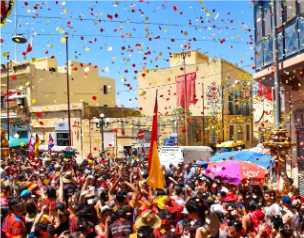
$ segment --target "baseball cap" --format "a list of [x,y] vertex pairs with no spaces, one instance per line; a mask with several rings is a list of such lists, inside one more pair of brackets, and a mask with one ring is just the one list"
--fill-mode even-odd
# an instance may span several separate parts
[[30,196],[31,194],[32,193],[28,190],[26,189],[22,191],[20,195],[23,199],[24,199]]
[[230,211],[232,211],[236,209],[236,205],[233,203],[229,203],[231,204],[228,204],[227,210]]
[[112,212],[112,210],[108,205],[104,205],[101,209],[100,213],[102,214],[103,212],[111,210]]

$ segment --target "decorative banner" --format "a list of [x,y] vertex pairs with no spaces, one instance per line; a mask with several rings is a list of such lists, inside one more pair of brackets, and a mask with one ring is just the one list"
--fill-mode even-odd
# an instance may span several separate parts
[[1,27],[5,26],[6,22],[5,22],[8,17],[11,13],[13,9],[14,1],[15,0],[2,0],[1,3]]

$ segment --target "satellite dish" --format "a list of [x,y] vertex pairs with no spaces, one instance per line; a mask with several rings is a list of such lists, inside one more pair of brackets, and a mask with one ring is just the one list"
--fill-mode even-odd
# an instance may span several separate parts
[[23,44],[27,42],[27,39],[20,34],[15,35],[17,36],[12,37],[12,40],[13,42]]

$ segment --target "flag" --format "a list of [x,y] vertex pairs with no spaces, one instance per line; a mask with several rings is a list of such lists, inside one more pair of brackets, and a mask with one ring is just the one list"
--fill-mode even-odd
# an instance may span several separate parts
[[38,158],[39,154],[38,148],[41,143],[40,139],[38,135],[39,134],[36,134],[35,149],[35,154]]
[[148,161],[149,169],[149,173],[148,182],[147,180],[148,185],[156,189],[157,188],[163,189],[164,187],[164,177],[160,162],[159,160],[157,146],[157,141],[158,137],[157,132],[158,128],[157,123],[158,109],[157,96],[157,92],[156,90],[156,95],[154,111],[151,137],[150,148]]
[[54,141],[50,133],[49,134],[48,148],[48,152],[50,156],[52,152],[52,148],[54,147]]
[[28,133],[29,143],[28,141],[28,146],[29,152],[30,154],[34,152],[34,148],[35,140],[31,134],[30,130]]
[[33,34],[32,36],[29,43],[27,47],[26,54],[32,51],[33,41]]

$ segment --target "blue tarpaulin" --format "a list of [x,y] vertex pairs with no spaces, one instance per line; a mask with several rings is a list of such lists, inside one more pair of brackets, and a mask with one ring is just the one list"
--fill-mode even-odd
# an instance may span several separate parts
[[[210,158],[209,159],[208,163],[223,161],[224,159],[227,161],[235,160],[240,161],[245,161],[250,162],[268,169],[271,162],[271,157],[270,153],[265,155],[260,153],[248,151],[234,151],[232,152],[228,152],[219,154],[219,153]],[[208,162],[206,161],[202,161],[200,162],[191,166],[198,167],[199,165],[203,166]]]

